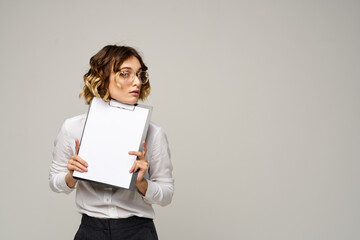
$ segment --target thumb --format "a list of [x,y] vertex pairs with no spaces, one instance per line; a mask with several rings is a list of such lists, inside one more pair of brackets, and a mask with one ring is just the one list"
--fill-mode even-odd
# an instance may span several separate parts
[[78,155],[80,144],[78,139],[75,139],[75,155]]

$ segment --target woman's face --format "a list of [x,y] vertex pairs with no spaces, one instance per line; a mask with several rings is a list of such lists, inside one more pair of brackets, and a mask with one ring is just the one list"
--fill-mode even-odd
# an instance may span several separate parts
[[[135,75],[134,80],[126,80],[118,74],[112,71],[109,78],[109,87],[110,97],[120,102],[133,105],[137,103],[139,97],[142,84],[139,78]],[[132,56],[123,62],[120,68],[120,72],[127,74],[131,72],[137,73],[141,70],[141,65],[139,61],[136,57]]]

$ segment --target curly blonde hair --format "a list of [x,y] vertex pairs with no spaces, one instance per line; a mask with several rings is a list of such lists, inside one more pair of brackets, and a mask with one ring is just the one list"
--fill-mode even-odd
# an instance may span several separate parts
[[[88,72],[83,76],[84,82],[84,86],[82,91],[79,95],[79,98],[84,97],[87,104],[89,104],[94,97],[98,97],[103,99],[105,101],[109,101],[110,97],[109,88],[109,79],[112,69],[114,73],[117,72],[123,62],[129,58],[133,56],[137,58],[141,65],[142,70],[145,71],[148,69],[138,52],[134,48],[127,46],[108,45],[102,49],[90,59],[90,68]],[[147,83],[142,85],[139,96],[139,100],[144,100],[149,96],[151,89],[149,80]]]

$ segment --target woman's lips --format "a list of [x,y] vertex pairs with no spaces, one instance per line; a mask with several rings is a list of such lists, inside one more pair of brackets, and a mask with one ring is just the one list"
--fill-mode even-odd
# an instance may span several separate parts
[[130,94],[136,96],[140,95],[139,94],[139,91],[137,90],[133,90],[135,91],[131,91]]

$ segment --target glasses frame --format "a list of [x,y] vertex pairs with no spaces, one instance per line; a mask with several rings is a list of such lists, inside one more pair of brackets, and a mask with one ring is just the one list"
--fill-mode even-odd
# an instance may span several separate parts
[[[114,74],[125,81],[127,81],[134,82],[135,78],[135,75],[139,79],[142,85],[144,85],[149,82],[149,73],[146,71],[141,71],[137,73],[136,73],[130,68],[123,68],[118,71]],[[134,74],[130,80],[131,75],[131,73],[129,79],[126,79],[121,75],[125,69],[129,71]],[[145,73],[146,79],[146,80],[144,83],[143,81],[140,74]]]

